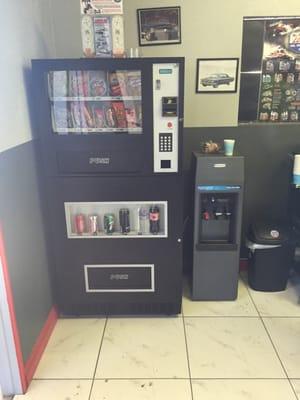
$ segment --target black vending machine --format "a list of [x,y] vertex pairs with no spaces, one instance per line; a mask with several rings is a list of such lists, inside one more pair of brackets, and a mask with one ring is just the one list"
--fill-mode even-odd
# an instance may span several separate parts
[[121,314],[175,314],[181,311],[182,277],[182,235],[183,231],[182,178],[182,147],[184,58],[140,58],[136,59],[79,59],[33,60],[33,70],[38,126],[43,164],[43,173],[48,206],[47,221],[51,249],[54,256],[53,277],[56,301],[61,313],[66,315]]

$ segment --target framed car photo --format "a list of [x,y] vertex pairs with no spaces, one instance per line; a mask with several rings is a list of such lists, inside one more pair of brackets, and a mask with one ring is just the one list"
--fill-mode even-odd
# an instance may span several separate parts
[[181,43],[181,24],[180,7],[164,7],[162,8],[155,8],[139,9],[137,10],[138,28],[139,42],[140,46],[175,44]]
[[239,58],[219,58],[217,59],[197,59],[196,82],[196,93],[235,93],[237,89]]

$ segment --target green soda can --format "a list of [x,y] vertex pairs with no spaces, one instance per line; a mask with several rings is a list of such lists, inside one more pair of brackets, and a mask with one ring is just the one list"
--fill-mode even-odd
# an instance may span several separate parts
[[110,213],[108,213],[104,215],[104,229],[106,234],[113,234],[113,233],[115,230],[115,218],[114,214]]

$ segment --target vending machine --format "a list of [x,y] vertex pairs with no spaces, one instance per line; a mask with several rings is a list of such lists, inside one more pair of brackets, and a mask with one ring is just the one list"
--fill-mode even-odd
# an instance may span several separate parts
[[36,105],[37,125],[43,163],[43,173],[48,206],[47,223],[49,230],[49,244],[54,257],[53,274],[55,298],[61,313],[65,315],[112,314],[175,314],[181,311],[183,207],[182,194],[182,146],[184,58],[140,58],[136,59],[79,59],[33,60],[33,71]]

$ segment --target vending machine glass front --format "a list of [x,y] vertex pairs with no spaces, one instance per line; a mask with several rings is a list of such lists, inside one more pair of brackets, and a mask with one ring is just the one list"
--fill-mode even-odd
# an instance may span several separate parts
[[50,71],[48,74],[48,90],[51,107],[52,130],[54,134],[59,135],[88,134],[103,134],[110,133],[139,134],[143,134],[142,111],[142,75],[140,70],[127,70],[80,70]]

